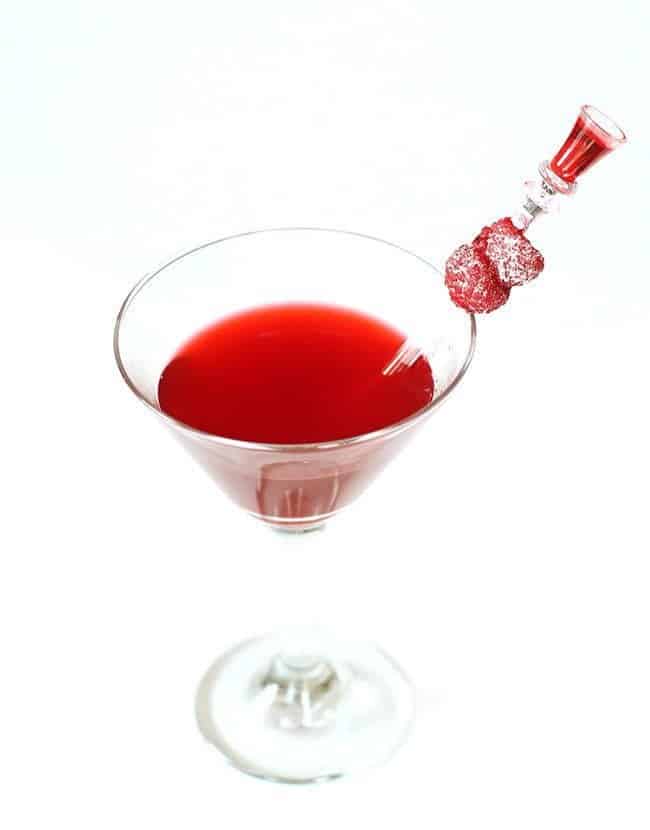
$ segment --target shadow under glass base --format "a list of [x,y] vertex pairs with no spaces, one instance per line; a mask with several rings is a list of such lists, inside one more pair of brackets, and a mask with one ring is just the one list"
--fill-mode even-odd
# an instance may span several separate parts
[[200,684],[196,701],[198,725],[203,735],[237,768],[251,775],[285,783],[308,783],[337,778],[352,772],[380,765],[391,757],[408,736],[414,715],[413,687],[400,669],[386,654],[371,646],[320,638],[312,654],[302,646],[287,652],[287,638],[272,635],[243,642],[218,659],[207,672]]

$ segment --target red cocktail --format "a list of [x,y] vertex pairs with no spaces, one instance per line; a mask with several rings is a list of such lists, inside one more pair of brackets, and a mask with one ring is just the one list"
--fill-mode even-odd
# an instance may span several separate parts
[[[309,531],[354,501],[458,384],[472,359],[475,336],[474,317],[450,303],[441,274],[428,262],[393,245],[358,234],[308,229],[248,233],[206,245],[169,263],[135,287],[123,305],[115,330],[115,352],[122,375],[135,394],[170,427],[175,436],[236,504],[278,530]],[[266,636],[240,644],[210,667],[197,694],[197,717],[202,734],[238,767],[254,775],[294,782],[321,780],[380,763],[394,752],[408,733],[413,715],[413,691],[399,667],[379,649],[296,633],[290,637]],[[383,371],[404,340],[429,347],[412,365],[395,372]],[[408,482],[402,482],[399,491],[408,505]]]
[[[469,366],[474,343],[474,320],[448,302],[441,276],[429,263],[395,246],[357,234],[305,229],[261,232],[234,237],[204,246],[171,262],[137,286],[124,304],[116,331],[116,353],[124,377],[136,394],[163,418],[190,453],[237,504],[268,523],[287,530],[310,530],[353,501],[411,436],[415,427],[445,399]],[[382,370],[405,339],[432,345],[418,361],[404,371],[386,375]]]

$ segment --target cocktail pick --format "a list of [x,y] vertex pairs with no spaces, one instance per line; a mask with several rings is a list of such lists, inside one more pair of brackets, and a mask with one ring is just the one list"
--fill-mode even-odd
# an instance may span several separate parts
[[[544,267],[543,257],[526,238],[525,231],[539,214],[553,212],[558,207],[558,199],[575,193],[578,178],[601,159],[626,141],[625,133],[613,120],[591,105],[585,105],[581,109],[569,135],[550,161],[544,161],[538,166],[539,178],[524,183],[524,202],[511,217],[506,217],[484,228],[472,243],[459,246],[446,261],[445,281],[453,301],[462,308],[475,313],[489,312],[503,305],[509,297],[511,288],[522,285],[539,275]],[[413,365],[427,351],[407,339],[382,371],[384,375],[392,375]]]

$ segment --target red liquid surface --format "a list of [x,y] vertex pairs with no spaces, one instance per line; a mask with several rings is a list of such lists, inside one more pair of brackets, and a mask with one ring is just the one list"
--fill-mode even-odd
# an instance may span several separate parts
[[573,184],[579,176],[614,148],[614,144],[598,126],[591,124],[582,113],[578,118],[565,142],[553,158],[550,164],[552,171],[565,181]]
[[158,398],[162,411],[195,429],[223,437],[253,442],[289,444],[320,442],[350,437],[380,429],[413,414],[432,400],[434,384],[430,366],[422,357],[412,367],[387,377],[381,372],[405,339],[403,334],[379,320],[348,309],[312,304],[287,304],[247,310],[216,322],[184,343],[164,370],[159,381]]

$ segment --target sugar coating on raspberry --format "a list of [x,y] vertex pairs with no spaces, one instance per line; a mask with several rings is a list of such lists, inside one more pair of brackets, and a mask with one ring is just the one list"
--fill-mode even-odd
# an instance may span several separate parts
[[464,244],[455,250],[446,262],[445,282],[454,303],[466,310],[476,313],[485,313],[497,309],[507,301],[511,289],[500,281],[497,269],[487,258],[480,244],[470,245]]
[[509,287],[522,285],[537,277],[544,268],[544,257],[529,241],[521,230],[514,225],[511,219],[506,217],[483,229],[474,242],[483,248],[488,259],[497,269],[500,280]]

